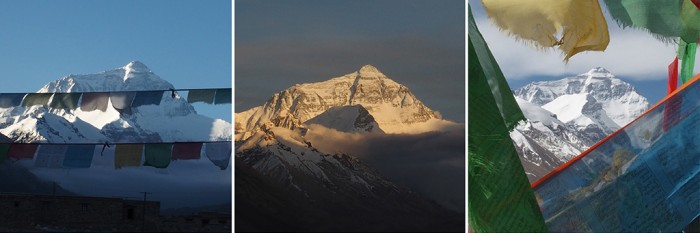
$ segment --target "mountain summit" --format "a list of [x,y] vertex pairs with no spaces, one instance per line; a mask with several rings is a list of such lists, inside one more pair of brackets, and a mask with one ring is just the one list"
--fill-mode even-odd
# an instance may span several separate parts
[[144,64],[139,61],[132,61],[123,67],[123,69],[130,73],[131,72],[141,73],[144,72],[151,72],[151,70]]
[[592,123],[600,124],[609,133],[625,125],[647,109],[649,104],[646,98],[640,95],[632,85],[617,78],[604,68],[596,67],[587,72],[574,77],[553,81],[534,82],[514,91],[515,96],[542,107],[557,115],[559,119],[565,122],[576,121],[579,126],[584,127]]
[[37,92],[94,92],[124,91],[153,90],[166,90],[174,88],[172,84],[162,79],[154,73],[144,64],[138,61],[133,61],[119,68],[94,74],[88,74],[76,75],[72,74],[49,83],[43,87]]
[[[448,229],[464,230],[463,195],[454,196],[437,194],[444,186],[432,183],[425,186],[409,183],[399,185],[385,176],[375,167],[379,162],[371,160],[372,152],[343,148],[341,144],[346,143],[351,147],[360,148],[369,144],[390,145],[381,149],[384,158],[401,152],[402,163],[413,164],[410,160],[423,155],[431,158],[417,162],[423,175],[433,176],[424,172],[436,162],[451,155],[441,140],[440,156],[434,157],[435,147],[427,155],[417,149],[404,153],[391,147],[408,140],[430,145],[437,135],[447,132],[436,132],[414,135],[406,135],[438,130],[456,124],[445,120],[418,100],[406,87],[394,81],[371,65],[366,65],[354,72],[322,82],[297,84],[273,95],[263,105],[235,114],[236,172],[236,199],[242,217],[236,221],[241,224],[254,223],[265,218],[265,225],[282,226],[282,223],[302,229],[314,229],[318,231],[408,231],[438,226]],[[458,178],[451,177],[440,182],[454,187],[460,183]],[[463,161],[443,170],[455,169],[459,171]],[[455,162],[464,157],[463,149],[453,158]],[[464,137],[455,137],[457,146],[464,141]],[[392,165],[392,170],[411,170]],[[421,193],[414,191],[423,188]]]
[[377,69],[377,68],[373,66],[368,64],[369,65],[365,65],[358,71],[359,75],[359,76],[368,77],[373,77],[371,76],[380,77],[387,77],[382,73]]
[[[173,98],[168,92],[162,96],[159,105],[145,105],[133,108],[133,114],[121,114],[112,107],[110,101],[105,112],[98,110],[92,111],[70,110],[47,108],[41,105],[0,109],[0,132],[17,141],[28,142],[42,141],[49,142],[151,142],[174,141],[206,141],[231,140],[231,126],[229,122],[200,115],[195,110],[185,99],[178,95]],[[122,67],[94,74],[69,75],[44,85],[38,92],[42,93],[63,92],[105,92],[120,91],[165,90],[174,88],[172,84],[162,79],[141,62],[133,61]]]
[[[361,105],[363,109],[367,111],[376,122],[381,130],[386,133],[419,133],[435,130],[456,124],[442,119],[438,113],[430,109],[414,96],[407,87],[392,80],[372,65],[365,65],[355,72],[321,82],[301,84],[297,84],[273,95],[267,102],[260,106],[235,114],[236,141],[248,138],[266,124],[270,124],[277,127],[281,126],[292,129],[303,126],[305,122],[320,115],[330,109],[335,107]],[[329,122],[329,120],[315,119],[316,122]]]
[[583,74],[558,80],[534,82],[514,91],[518,103],[528,121],[521,124],[511,133],[511,137],[516,145],[530,180],[533,181],[576,156],[618,129],[627,124],[644,112],[649,106],[647,99],[639,94],[633,86],[617,78],[603,67],[596,67]]

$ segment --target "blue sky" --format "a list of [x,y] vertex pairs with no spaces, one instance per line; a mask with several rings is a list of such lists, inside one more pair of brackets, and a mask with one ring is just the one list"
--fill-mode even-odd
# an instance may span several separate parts
[[[232,86],[232,6],[230,0],[189,0],[107,1],[73,0],[54,1],[42,0],[19,1],[0,1],[0,67],[3,83],[0,87],[0,93],[15,92],[35,92],[45,84],[70,74],[91,74],[122,67],[131,61],[138,60],[147,65],[153,72],[179,89],[192,88],[223,88]],[[154,192],[152,198],[161,200],[166,208],[231,202],[231,168],[221,171],[204,157],[199,160],[174,163],[169,169],[136,168],[129,170],[115,170],[109,166],[99,166],[70,173],[61,169],[44,170],[28,165],[30,169],[43,178],[56,180],[67,189],[87,195],[140,197],[138,192],[147,191]],[[231,121],[232,104],[224,105],[193,104],[199,114]],[[95,156],[95,160],[113,161],[114,156]]]
[[[232,9],[230,0],[213,0],[201,1],[191,0],[107,1],[67,0],[61,1],[32,0],[28,1],[0,1],[0,68],[4,82],[0,87],[0,92],[34,92],[49,82],[70,74],[90,74],[121,67],[134,60],[141,61],[162,78],[170,82],[177,88],[232,87],[231,23]],[[230,121],[231,105],[195,105],[198,112]]]
[[[672,61],[676,54],[677,45],[664,43],[656,39],[650,34],[642,30],[630,28],[621,29],[608,13],[603,1],[599,1],[608,24],[610,39],[610,43],[604,52],[588,52],[580,53],[572,57],[567,65],[562,61],[564,57],[558,50],[550,49],[544,51],[527,46],[526,44],[508,36],[497,28],[489,21],[479,0],[469,0],[476,23],[500,66],[512,89],[516,89],[534,81],[554,80],[583,73],[597,66],[604,67],[617,77],[635,86],[639,93],[648,98],[650,105],[657,103],[666,95],[667,77],[667,67]],[[700,69],[700,59],[696,59],[695,70],[696,75]]]
[[323,81],[357,71],[364,65],[372,64],[393,80],[406,86],[431,109],[441,112],[444,118],[464,123],[465,79],[465,20],[465,2],[461,0],[363,0],[341,1],[314,0],[302,1],[269,0],[265,1],[237,0],[235,8],[235,80],[235,111],[240,112],[262,104],[274,94],[295,84]]

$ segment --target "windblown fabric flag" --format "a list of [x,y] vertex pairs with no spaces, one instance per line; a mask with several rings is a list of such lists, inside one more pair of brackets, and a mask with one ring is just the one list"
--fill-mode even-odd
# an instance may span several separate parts
[[205,152],[206,156],[210,159],[210,161],[220,168],[221,170],[225,170],[227,168],[230,161],[232,151],[231,142],[212,142],[210,143],[205,143],[204,148],[205,146]]
[[[565,55],[564,61],[568,61],[573,55],[585,51],[605,51],[609,42],[609,36],[607,24],[597,0],[482,0],[483,5],[490,19],[500,28],[509,34],[521,39],[531,42],[538,47],[550,47],[559,46]],[[556,37],[561,31],[561,39]]]
[[108,103],[109,101],[110,93],[83,93],[81,102],[80,107],[82,111],[90,111],[99,110],[103,112],[107,110]]
[[7,159],[10,146],[12,145],[10,144],[0,144],[0,164],[5,163],[3,162]]
[[119,169],[123,167],[136,167],[141,165],[141,159],[143,151],[144,145],[142,144],[117,144],[115,150],[115,168]]
[[29,159],[30,160],[34,158],[34,155],[38,147],[38,144],[12,144],[8,152],[8,156],[10,159],[21,160]]
[[67,145],[55,145],[41,145],[38,150],[36,155],[35,164],[36,167],[55,168],[61,168],[67,151],[68,147]]
[[131,109],[132,103],[136,94],[136,92],[112,92],[110,95],[110,99],[114,108],[119,112],[122,114],[130,114],[132,113]]
[[[585,152],[533,184],[535,192],[541,201],[540,205],[549,230],[555,232],[678,232],[700,215],[700,83],[700,74],[670,96],[667,97],[624,128],[617,131]],[[664,113],[669,106],[678,108],[673,124],[664,130],[665,120]]]
[[29,93],[24,97],[23,104],[21,104],[25,107],[28,107],[37,105],[48,106],[49,101],[51,97],[54,94],[50,93]]
[[215,96],[215,100],[214,104],[222,104],[231,103],[231,89],[229,88],[225,89],[217,89],[216,92]]
[[509,136],[509,132],[517,125],[518,121],[525,120],[499,67],[478,30],[469,8],[468,51],[468,94],[468,178],[469,186],[468,205],[469,227],[475,232],[547,232],[546,227],[526,175],[512,141]]
[[668,83],[667,94],[671,94],[674,90],[675,91],[678,85],[678,57],[675,57],[672,63],[669,65],[668,70]]
[[697,43],[695,42],[691,43],[687,43],[682,40],[679,45],[679,53],[682,62],[681,67],[681,79],[682,83],[687,83],[693,75],[695,60],[697,49]]
[[142,92],[137,92],[132,103],[132,107],[137,107],[145,105],[160,105],[161,100],[163,96],[164,91],[140,91]]
[[200,159],[201,153],[202,143],[195,143],[179,142],[174,144],[172,154],[172,160],[191,160]]
[[51,108],[64,109],[68,109],[73,110],[77,108],[81,95],[81,93],[55,93],[53,96],[49,105]]
[[5,94],[0,94],[0,108],[7,108],[20,106],[21,103],[23,99],[26,94],[22,93],[7,93]]
[[664,41],[674,40],[678,37],[687,42],[692,42],[697,40],[699,36],[700,24],[700,10],[693,1],[698,0],[666,0],[662,1],[656,0],[605,0],[608,10],[615,21],[623,27],[630,27],[644,29],[651,33],[656,37]]
[[167,168],[170,163],[171,159],[172,150],[173,144],[169,143],[160,143],[156,144],[145,144],[145,159],[144,166],[150,166],[158,168]]
[[95,149],[95,145],[68,145],[68,149],[67,149],[63,163],[63,168],[88,168],[91,166]]
[[216,92],[216,89],[203,89],[199,90],[191,90],[189,91],[187,99],[188,103],[204,102],[205,103],[212,104],[214,101],[215,96]]

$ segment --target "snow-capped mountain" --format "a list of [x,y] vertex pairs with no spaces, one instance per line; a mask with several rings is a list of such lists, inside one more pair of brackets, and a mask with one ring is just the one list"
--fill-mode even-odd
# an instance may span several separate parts
[[438,113],[428,108],[410,92],[408,88],[392,80],[371,65],[365,65],[358,71],[325,81],[305,84],[298,84],[275,94],[263,105],[235,114],[236,140],[243,140],[255,133],[260,127],[268,122],[273,122],[275,126],[294,128],[334,107],[360,105],[367,110],[382,131],[386,133],[420,133],[434,130],[453,125],[455,123],[441,119]]
[[[73,110],[55,109],[41,106],[0,108],[0,132],[17,141],[78,142],[150,142],[173,141],[208,141],[231,140],[231,124],[223,120],[211,118],[197,114],[195,110],[185,99],[178,95],[173,98],[168,91],[162,97],[160,105],[145,105],[132,108],[132,114],[123,114],[114,109],[110,100],[106,111],[84,111],[80,108]],[[60,92],[96,92],[154,90],[166,90],[174,88],[172,84],[162,79],[141,62],[134,61],[120,68],[95,74],[79,75],[69,75],[47,84],[37,91],[41,93]]]
[[398,188],[378,175],[368,167],[363,164],[356,158],[342,154],[324,154],[313,147],[310,142],[306,141],[299,130],[292,130],[280,127],[273,128],[257,132],[237,148],[236,153],[245,163],[250,165],[258,171],[276,181],[285,183],[301,192],[307,192],[311,186],[317,185],[324,186],[328,185],[365,195],[373,195],[372,189],[381,188],[398,192]]
[[515,95],[529,102],[542,107],[555,114],[564,123],[574,122],[579,130],[584,129],[589,125],[598,125],[608,134],[630,122],[648,108],[649,102],[636,91],[632,85],[616,78],[607,70],[601,67],[597,67],[583,74],[555,81],[534,82],[514,91]]
[[514,91],[518,103],[528,121],[517,126],[511,134],[531,182],[535,180],[572,158],[578,155],[611,133],[630,122],[647,109],[649,104],[646,98],[637,93],[633,86],[617,78],[604,68],[598,67],[583,74],[559,80],[534,82]]
[[[276,219],[289,225],[322,231],[349,230],[380,231],[428,229],[433,224],[443,224],[448,229],[463,230],[463,216],[386,178],[356,155],[343,151],[324,151],[321,146],[313,146],[319,141],[309,141],[306,136],[317,131],[315,124],[336,133],[364,137],[381,137],[388,133],[417,133],[437,130],[458,124],[441,119],[438,114],[419,101],[406,87],[391,80],[374,67],[367,64],[358,71],[322,82],[296,85],[273,95],[265,104],[234,115],[235,123],[236,158],[242,169],[249,168],[249,172],[236,173],[236,183],[257,180],[246,187],[236,187],[236,196],[246,196],[243,206],[253,206],[246,213],[253,211],[265,215],[267,219]],[[299,218],[298,214],[290,213],[281,217],[266,216],[280,211],[278,207],[266,200],[258,200],[260,196],[269,196],[281,203],[309,203],[303,212],[309,216],[288,223],[290,219]],[[376,222],[376,218],[384,218],[391,215],[394,220]],[[285,193],[279,196],[267,194],[271,190]],[[261,191],[260,183],[265,183],[268,191]],[[317,219],[333,220],[333,224],[328,224]],[[362,213],[348,217],[347,213]],[[243,224],[256,220],[248,219]]]

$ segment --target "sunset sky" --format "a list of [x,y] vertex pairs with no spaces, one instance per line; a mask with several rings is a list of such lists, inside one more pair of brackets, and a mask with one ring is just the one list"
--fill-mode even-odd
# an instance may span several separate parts
[[296,1],[273,0],[267,1],[238,0],[235,7],[235,111],[240,112],[262,104],[275,93],[296,84],[322,81],[356,71],[366,64],[372,64],[393,80],[406,86],[431,109],[441,112],[443,117],[453,121],[464,122],[465,42],[464,0],[434,1],[430,0],[384,1],[359,0],[347,1],[326,1],[322,0]]

